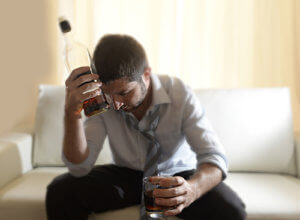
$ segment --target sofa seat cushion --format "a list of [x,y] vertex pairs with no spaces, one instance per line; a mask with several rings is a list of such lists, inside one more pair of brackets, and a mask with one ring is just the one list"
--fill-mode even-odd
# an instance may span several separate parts
[[283,220],[281,219],[290,220],[300,220],[300,179],[291,176],[285,175],[249,173],[230,173],[225,181],[229,185],[235,190],[245,203],[248,216],[247,220]]
[[24,220],[37,219],[43,220],[46,219],[45,206],[45,202],[46,187],[54,177],[68,170],[65,168],[40,168],[28,172],[22,176],[16,179],[9,184],[5,185],[0,191],[0,219],[7,219],[16,220],[20,219]]
[[[291,176],[271,174],[237,173],[229,173],[228,177],[225,182],[235,190],[245,203],[248,215],[247,220],[275,220],[279,219],[292,220],[300,220],[300,179]],[[0,219],[19,220],[31,220],[33,219],[46,220],[45,207],[45,199],[46,187],[54,177],[68,170],[65,168],[51,168],[38,168],[31,171],[16,179],[0,189]],[[100,214],[94,214],[90,216],[90,220],[108,220],[119,219],[119,215],[125,220],[138,219],[139,213],[139,207],[135,206],[116,211],[111,211]],[[168,220],[173,220],[178,218],[168,218]]]
[[[51,167],[47,168],[39,168],[32,170],[3,187],[0,191],[0,220],[31,220],[33,219],[46,220],[45,203],[46,188],[47,186],[55,176],[56,176],[68,171],[65,167]],[[110,220],[119,219],[122,215],[122,219],[126,220],[139,219],[139,206],[125,208],[117,211],[109,211],[105,213],[97,214],[92,214],[89,219],[92,220]],[[178,220],[178,218],[167,218],[170,220]]]

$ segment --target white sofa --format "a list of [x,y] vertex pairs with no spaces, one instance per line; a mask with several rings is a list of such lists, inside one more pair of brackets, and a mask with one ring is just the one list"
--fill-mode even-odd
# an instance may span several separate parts
[[[285,88],[269,88],[265,89],[200,90],[196,91],[201,103],[205,107],[207,116],[214,127],[224,145],[230,163],[229,167],[230,173],[225,181],[238,193],[245,203],[248,215],[247,220],[255,220],[300,219],[300,141],[294,138],[289,90]],[[41,220],[46,219],[45,208],[45,194],[48,183],[56,176],[67,171],[60,158],[63,130],[63,120],[64,88],[60,86],[41,85],[36,115],[36,121],[34,131],[12,132],[0,135],[0,220]],[[98,214],[90,215],[90,220],[138,219],[138,206],[121,210]],[[112,162],[107,140],[104,149],[97,160],[97,164]],[[171,220],[177,218],[167,218]]]

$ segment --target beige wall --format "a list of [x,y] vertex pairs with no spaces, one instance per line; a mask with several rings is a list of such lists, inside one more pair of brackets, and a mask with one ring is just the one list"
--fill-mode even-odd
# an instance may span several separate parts
[[[224,7],[232,11],[253,13],[248,7],[254,7],[254,15],[228,14],[226,22],[217,22],[219,17],[223,21],[223,17],[216,11],[216,18],[211,21],[228,28],[221,33],[228,33],[211,42],[209,37],[205,43],[208,48],[200,47],[203,56],[200,60],[208,59],[206,55],[211,54],[211,68],[206,67],[210,70],[209,74],[198,74],[201,80],[188,79],[184,80],[194,87],[203,86],[215,88],[224,87],[260,87],[287,86],[291,89],[295,130],[300,133],[300,80],[299,76],[300,66],[300,40],[300,0],[253,1],[249,0],[247,5],[240,1],[223,1]],[[58,13],[58,0],[29,0],[25,1],[3,0],[0,4],[0,25],[1,29],[0,46],[1,73],[0,88],[1,111],[0,118],[0,133],[14,129],[23,124],[33,125],[37,101],[39,84],[58,84],[62,82],[62,74],[58,74],[58,69],[62,70],[62,64],[57,62],[60,51],[57,39],[59,35],[56,21]],[[223,50],[236,56],[223,57]],[[197,21],[190,13],[188,18],[193,21]],[[187,63],[193,57],[185,56]],[[185,68],[186,72],[191,72],[195,67],[191,65],[191,71]],[[243,24],[248,24],[243,32]],[[212,7],[210,13],[218,8]],[[252,30],[251,35],[245,30]],[[150,61],[155,64],[155,57]],[[211,36],[219,37],[212,32]],[[214,65],[215,61],[222,65]],[[216,41],[220,43],[213,47]],[[107,21],[107,19],[100,19],[100,21]],[[198,85],[201,81],[205,85]],[[195,36],[189,33],[188,37]],[[239,19],[244,19],[236,24]],[[266,11],[272,13],[266,15]],[[191,28],[191,24],[185,27]],[[240,39],[237,43],[235,39]],[[150,55],[151,50],[147,50]],[[197,85],[192,84],[197,81]]]
[[295,28],[295,42],[294,55],[295,53],[294,60],[295,65],[294,78],[294,82],[293,86],[294,90],[294,94],[292,98],[293,105],[294,121],[294,125],[296,133],[300,134],[300,12],[300,1],[296,0],[294,9],[295,11],[296,19],[294,24]]
[[[177,76],[193,88],[229,88],[284,87],[290,88],[292,101],[295,131],[300,132],[300,88],[299,67],[300,49],[299,44],[300,32],[300,0],[189,0],[185,1],[137,0],[127,0],[125,5],[123,0],[108,1],[104,0],[91,0],[88,5],[85,1],[78,0],[64,1],[63,9],[73,15],[75,25],[79,30],[76,35],[80,40],[92,48],[104,33],[124,33],[132,35],[138,39],[146,49],[152,70],[157,73],[164,73]],[[128,8],[136,12],[130,14]]]
[[32,124],[34,120],[34,115],[37,102],[39,84],[53,84],[57,82],[56,77],[56,63],[57,43],[52,39],[56,39],[57,29],[54,23],[50,19],[55,19],[56,8],[55,1],[37,0],[18,1],[16,0],[8,0],[0,2],[0,25],[1,29],[0,46],[1,73],[0,88],[1,111],[0,118],[0,133],[11,130],[25,123]]

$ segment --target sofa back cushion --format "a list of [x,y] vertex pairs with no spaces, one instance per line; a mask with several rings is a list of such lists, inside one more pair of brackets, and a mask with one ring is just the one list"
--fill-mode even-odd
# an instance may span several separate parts
[[[64,127],[63,123],[64,111],[65,90],[64,86],[46,85],[40,85],[39,90],[39,97],[36,115],[35,126],[34,146],[33,153],[33,166],[64,166],[61,157]],[[110,163],[112,159],[107,139],[104,143],[104,148],[101,152],[95,164],[101,164]]]
[[[285,88],[273,88],[271,89],[243,89],[221,90],[195,90],[196,94],[205,109],[207,115],[225,148],[229,161],[229,167],[230,171],[247,171],[276,172],[292,174],[296,174],[294,153],[293,138],[292,116],[289,95],[289,90]],[[65,90],[63,86],[40,85],[40,89],[38,105],[36,115],[33,161],[35,166],[64,166],[61,157],[63,130],[63,121]],[[105,140],[104,148],[101,152],[96,163],[99,164],[108,163],[112,161],[108,142]]]
[[293,125],[289,89],[287,88],[271,88],[253,89],[199,90],[195,91],[197,96],[204,107],[207,116],[225,148],[229,162],[229,171],[272,172],[296,175],[296,167],[293,137]]

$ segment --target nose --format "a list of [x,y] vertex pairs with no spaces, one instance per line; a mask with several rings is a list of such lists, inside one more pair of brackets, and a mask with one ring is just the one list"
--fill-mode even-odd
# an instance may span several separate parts
[[113,98],[113,105],[116,110],[119,110],[124,104],[122,101],[114,97]]

